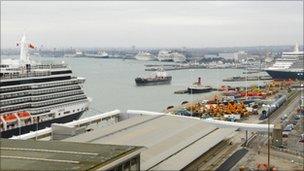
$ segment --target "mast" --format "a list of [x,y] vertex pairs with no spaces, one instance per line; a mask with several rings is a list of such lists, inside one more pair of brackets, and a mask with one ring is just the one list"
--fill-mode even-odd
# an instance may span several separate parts
[[299,52],[299,46],[297,42],[294,48],[294,52]]
[[23,35],[20,42],[20,64],[23,65],[30,64],[30,61],[28,53],[28,48],[27,46],[25,34],[23,34]]

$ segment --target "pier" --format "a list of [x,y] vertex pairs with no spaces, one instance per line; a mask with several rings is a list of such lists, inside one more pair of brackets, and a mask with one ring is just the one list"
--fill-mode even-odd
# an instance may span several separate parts
[[228,79],[223,79],[224,82],[230,82],[245,81],[259,81],[259,80],[263,81],[267,80],[271,80],[273,79],[269,76],[249,76],[245,77],[241,76],[234,76],[236,77],[226,78]]

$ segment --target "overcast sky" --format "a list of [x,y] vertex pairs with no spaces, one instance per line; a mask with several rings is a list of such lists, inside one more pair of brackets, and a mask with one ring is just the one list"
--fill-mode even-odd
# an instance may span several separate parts
[[129,47],[133,45],[140,47],[220,47],[270,45],[292,45],[297,42],[302,44],[303,40],[303,1],[282,2],[278,1],[258,2],[239,2],[235,1],[225,2],[161,2],[157,1],[153,2],[53,2],[6,2],[1,3],[1,43],[3,48],[15,46],[23,32],[26,33],[28,40],[38,45],[43,45],[47,47]]

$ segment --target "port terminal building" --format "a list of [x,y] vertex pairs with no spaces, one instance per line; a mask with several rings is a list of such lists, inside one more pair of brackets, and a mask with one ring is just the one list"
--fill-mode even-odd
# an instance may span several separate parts
[[[51,170],[152,170],[181,170],[185,168],[202,156],[212,148],[221,142],[230,138],[236,130],[243,129],[256,129],[262,131],[265,126],[259,125],[237,125],[219,126],[223,123],[218,123],[202,122],[202,119],[194,119],[182,117],[178,117],[168,114],[130,111],[124,113],[117,111],[112,113],[104,114],[98,119],[99,116],[94,116],[94,119],[105,123],[103,124],[94,126],[82,133],[75,133],[73,123],[57,127],[54,132],[51,128],[12,139],[0,142],[6,146],[1,146],[1,151],[6,152],[1,154],[1,158],[6,160],[6,168],[13,166],[18,170],[18,165],[11,164],[20,160],[19,155],[30,159],[21,161],[23,167],[32,163],[27,160],[34,160],[42,169],[49,160],[59,163]],[[42,141],[36,141],[26,138],[33,138],[32,136],[36,134],[41,136],[39,132],[49,133],[50,130],[53,137],[61,137],[60,140]],[[84,125],[86,120],[89,124],[93,121],[88,118],[75,121],[75,125]],[[29,152],[34,152],[28,157]],[[28,139],[26,140],[15,140],[17,139]],[[35,159],[40,158],[41,160]]]

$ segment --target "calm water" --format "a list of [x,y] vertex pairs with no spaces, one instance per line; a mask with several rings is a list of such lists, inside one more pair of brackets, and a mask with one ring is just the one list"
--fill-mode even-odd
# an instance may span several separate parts
[[203,83],[207,85],[218,87],[223,84],[222,79],[224,78],[242,74],[243,70],[229,69],[224,70],[216,69],[184,70],[169,71],[168,73],[173,77],[172,83],[168,85],[150,86],[136,87],[134,79],[139,76],[148,76],[153,72],[144,71],[145,67],[144,64],[160,64],[159,62],[151,61],[148,62],[144,61],[131,60],[111,59],[65,58],[67,59],[62,59],[71,66],[75,75],[87,78],[86,79],[85,86],[85,91],[90,98],[92,98],[91,111],[86,113],[87,116],[92,115],[99,111],[108,111],[116,109],[124,110],[132,109],[160,111],[171,105],[176,105],[186,100],[193,100],[201,98],[206,98],[212,95],[211,93],[191,95],[185,94],[174,94],[174,91],[185,89],[191,84],[196,81],[198,77],[202,77]]
[[[144,71],[145,67],[144,64],[162,64],[157,61],[141,61],[133,60],[111,59],[70,58],[48,58],[51,60],[55,60],[58,62],[64,61],[72,68],[74,75],[81,77],[85,77],[86,81],[84,85],[84,89],[86,93],[92,100],[90,111],[84,114],[84,117],[93,115],[97,113],[119,109],[123,111],[130,109],[158,111],[162,111],[171,105],[177,105],[186,100],[187,101],[211,97],[212,93],[190,95],[188,94],[174,94],[174,91],[185,89],[199,78],[201,76],[203,84],[218,87],[227,84],[222,82],[223,78],[241,75],[244,70],[234,69],[204,69],[167,71],[173,78],[171,85],[148,86],[136,87],[134,79],[139,76],[148,76],[153,72]],[[231,85],[246,85],[245,81],[237,83],[228,83]]]

